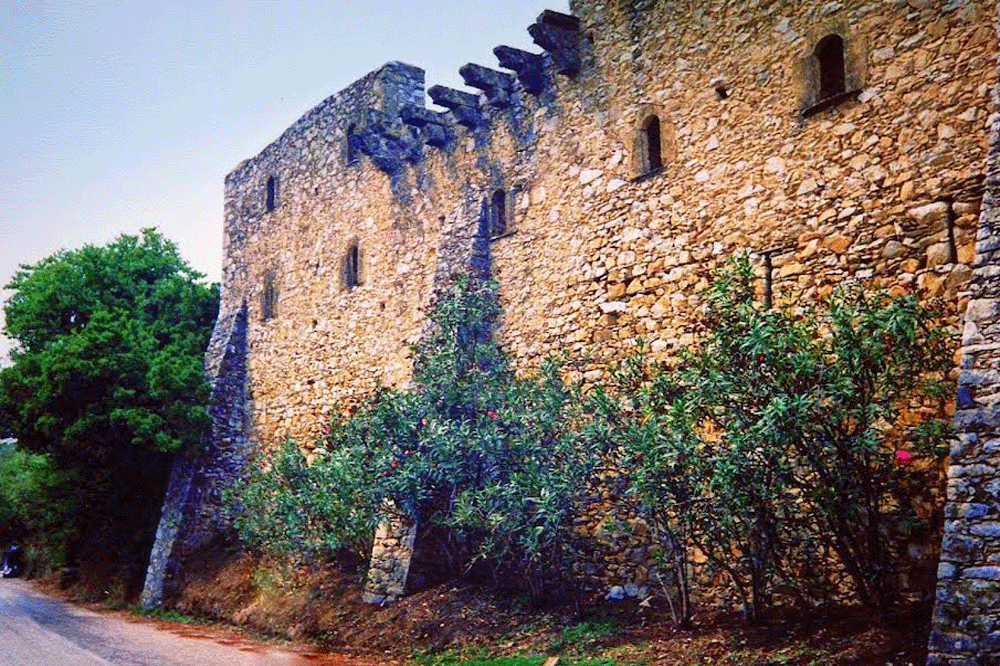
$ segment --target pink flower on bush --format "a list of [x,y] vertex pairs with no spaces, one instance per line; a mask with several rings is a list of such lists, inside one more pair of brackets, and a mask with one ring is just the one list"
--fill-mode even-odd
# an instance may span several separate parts
[[911,453],[903,449],[895,450],[894,459],[895,464],[902,466],[909,465],[912,461],[913,457]]
[[487,416],[492,420],[496,420],[497,419],[497,415],[494,411],[490,410],[487,412]]

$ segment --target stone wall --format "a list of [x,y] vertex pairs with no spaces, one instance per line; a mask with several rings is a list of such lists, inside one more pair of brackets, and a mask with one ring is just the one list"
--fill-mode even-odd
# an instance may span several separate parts
[[[528,239],[515,238],[496,252],[501,274],[531,256],[535,263],[522,279],[504,280],[511,302],[545,305],[506,329],[519,358],[529,361],[538,351],[561,347],[595,359],[594,376],[639,335],[664,355],[691,341],[696,292],[720,261],[741,250],[770,251],[774,297],[793,301],[826,295],[839,281],[854,277],[949,298],[950,313],[958,312],[957,289],[969,275],[978,192],[958,193],[955,239],[959,261],[941,260],[947,220],[908,211],[947,197],[983,171],[991,73],[986,66],[995,47],[989,15],[982,7],[966,6],[973,16],[942,15],[938,6],[917,12],[905,4],[768,3],[772,16],[748,3],[662,3],[642,12],[636,3],[581,4],[573,5],[594,37],[595,68],[581,73],[579,82],[589,95],[569,123],[580,138],[577,158],[564,167],[551,208],[570,221],[564,251],[531,252]],[[802,65],[818,38],[834,29],[847,33],[864,53],[865,86],[857,100],[804,119]],[[637,179],[629,149],[644,116],[654,111],[671,128],[670,157],[660,171]],[[718,100],[718,85],[724,85],[729,97]],[[932,37],[927,25],[939,22]]]
[[[271,446],[290,436],[308,450],[332,411],[381,384],[404,385],[410,377],[409,345],[423,333],[423,312],[438,281],[470,260],[476,232],[496,222],[495,198],[505,201],[504,227],[488,248],[505,306],[501,334],[518,367],[529,368],[551,352],[569,351],[585,381],[601,380],[609,364],[644,339],[654,356],[667,357],[695,339],[699,291],[725,259],[741,251],[755,252],[761,272],[760,295],[793,304],[821,297],[850,278],[941,299],[958,345],[958,314],[966,310],[985,165],[996,52],[995,3],[986,0],[790,1],[768,0],[572,0],[573,16],[545,12],[529,30],[543,53],[496,49],[502,71],[467,64],[460,72],[477,94],[434,86],[427,92],[438,108],[425,107],[422,70],[393,62],[326,100],[226,178],[222,321],[247,304],[248,437],[258,446]],[[832,77],[825,45],[840,44],[840,74]],[[638,584],[635,572],[622,565],[610,584]]]
[[980,215],[973,276],[966,288],[969,298],[962,337],[954,428],[957,438],[951,451],[945,529],[938,574],[938,585],[933,629],[929,641],[929,666],[976,666],[1000,664],[1000,471],[1000,327],[1000,189],[1000,115],[994,114],[986,194]]
[[[423,99],[423,71],[392,62],[312,110],[257,157],[242,164],[226,178],[225,258],[222,311],[228,312],[248,302],[248,364],[255,440],[269,445],[291,436],[308,446],[341,400],[370,391],[379,382],[395,386],[409,377],[408,345],[419,338],[424,323],[418,307],[429,300],[439,256],[453,249],[449,239],[465,236],[479,206],[432,206],[421,190],[439,188],[420,163],[404,173],[395,172],[400,137],[375,137],[386,144],[369,146],[355,137],[372,137],[371,124],[398,113],[401,104]],[[358,272],[356,286],[345,281],[345,260],[352,246],[357,246]],[[273,211],[266,210],[266,188],[269,177],[277,182]],[[274,294],[273,312],[264,315],[266,285]],[[361,149],[373,152],[380,161],[359,157]],[[379,166],[394,172],[387,176]]]
[[365,603],[382,604],[404,595],[414,552],[417,530],[417,526],[403,513],[397,510],[389,510],[391,518],[381,523],[376,530],[365,588],[362,598]]

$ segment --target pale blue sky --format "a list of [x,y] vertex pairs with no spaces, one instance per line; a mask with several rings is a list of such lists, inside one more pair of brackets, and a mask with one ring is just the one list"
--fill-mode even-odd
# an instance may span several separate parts
[[107,242],[119,234],[154,225],[176,243],[193,267],[218,281],[221,263],[222,184],[224,175],[240,161],[255,154],[308,109],[386,61],[399,60],[425,68],[428,84],[462,85],[457,69],[467,61],[497,67],[491,48],[501,43],[538,52],[525,29],[545,8],[568,12],[568,0],[366,0],[362,2],[295,0],[204,0],[200,2],[121,2],[0,0],[0,178],[0,284],[6,284],[20,263],[32,263],[60,249]]

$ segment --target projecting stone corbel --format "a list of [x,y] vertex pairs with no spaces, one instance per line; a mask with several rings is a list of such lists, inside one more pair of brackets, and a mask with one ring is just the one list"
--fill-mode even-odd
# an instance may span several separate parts
[[400,114],[401,120],[421,133],[424,142],[432,146],[443,149],[453,140],[454,134],[451,124],[444,113],[434,111],[414,105],[406,105],[401,108]]
[[368,155],[380,170],[391,175],[401,173],[406,162],[415,163],[422,159],[422,141],[417,140],[416,133],[412,128],[395,124],[385,113],[374,109],[366,109],[362,117],[362,121],[356,124],[349,139],[351,149]]
[[486,95],[488,103],[499,108],[506,108],[510,106],[514,85],[514,77],[509,74],[495,70],[473,63],[469,63],[460,68],[459,72],[466,85],[482,90]]
[[545,10],[533,25],[529,26],[528,31],[535,43],[551,54],[557,72],[574,78],[579,72],[581,67],[579,21],[577,17],[549,10]]
[[435,85],[428,90],[428,94],[435,103],[450,110],[458,123],[473,130],[484,124],[482,113],[479,104],[479,98],[475,95],[445,86]]
[[514,71],[526,92],[537,96],[545,90],[547,79],[544,66],[544,60],[542,56],[519,49],[502,45],[494,48],[493,52],[496,56],[501,67]]

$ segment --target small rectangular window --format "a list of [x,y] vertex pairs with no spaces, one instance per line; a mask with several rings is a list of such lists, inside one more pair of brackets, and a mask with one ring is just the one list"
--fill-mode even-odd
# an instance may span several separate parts
[[661,140],[660,123],[659,119],[656,115],[652,115],[647,119],[643,125],[644,163],[643,165],[646,172],[654,171],[663,167],[661,148]]
[[273,273],[267,273],[264,278],[264,282],[261,299],[261,305],[262,321],[267,321],[275,317],[277,313],[277,292]]
[[818,62],[819,70],[819,99],[823,100],[837,96],[846,92],[846,79],[844,45],[844,39],[839,35],[831,33],[818,42],[814,50],[814,54]]

